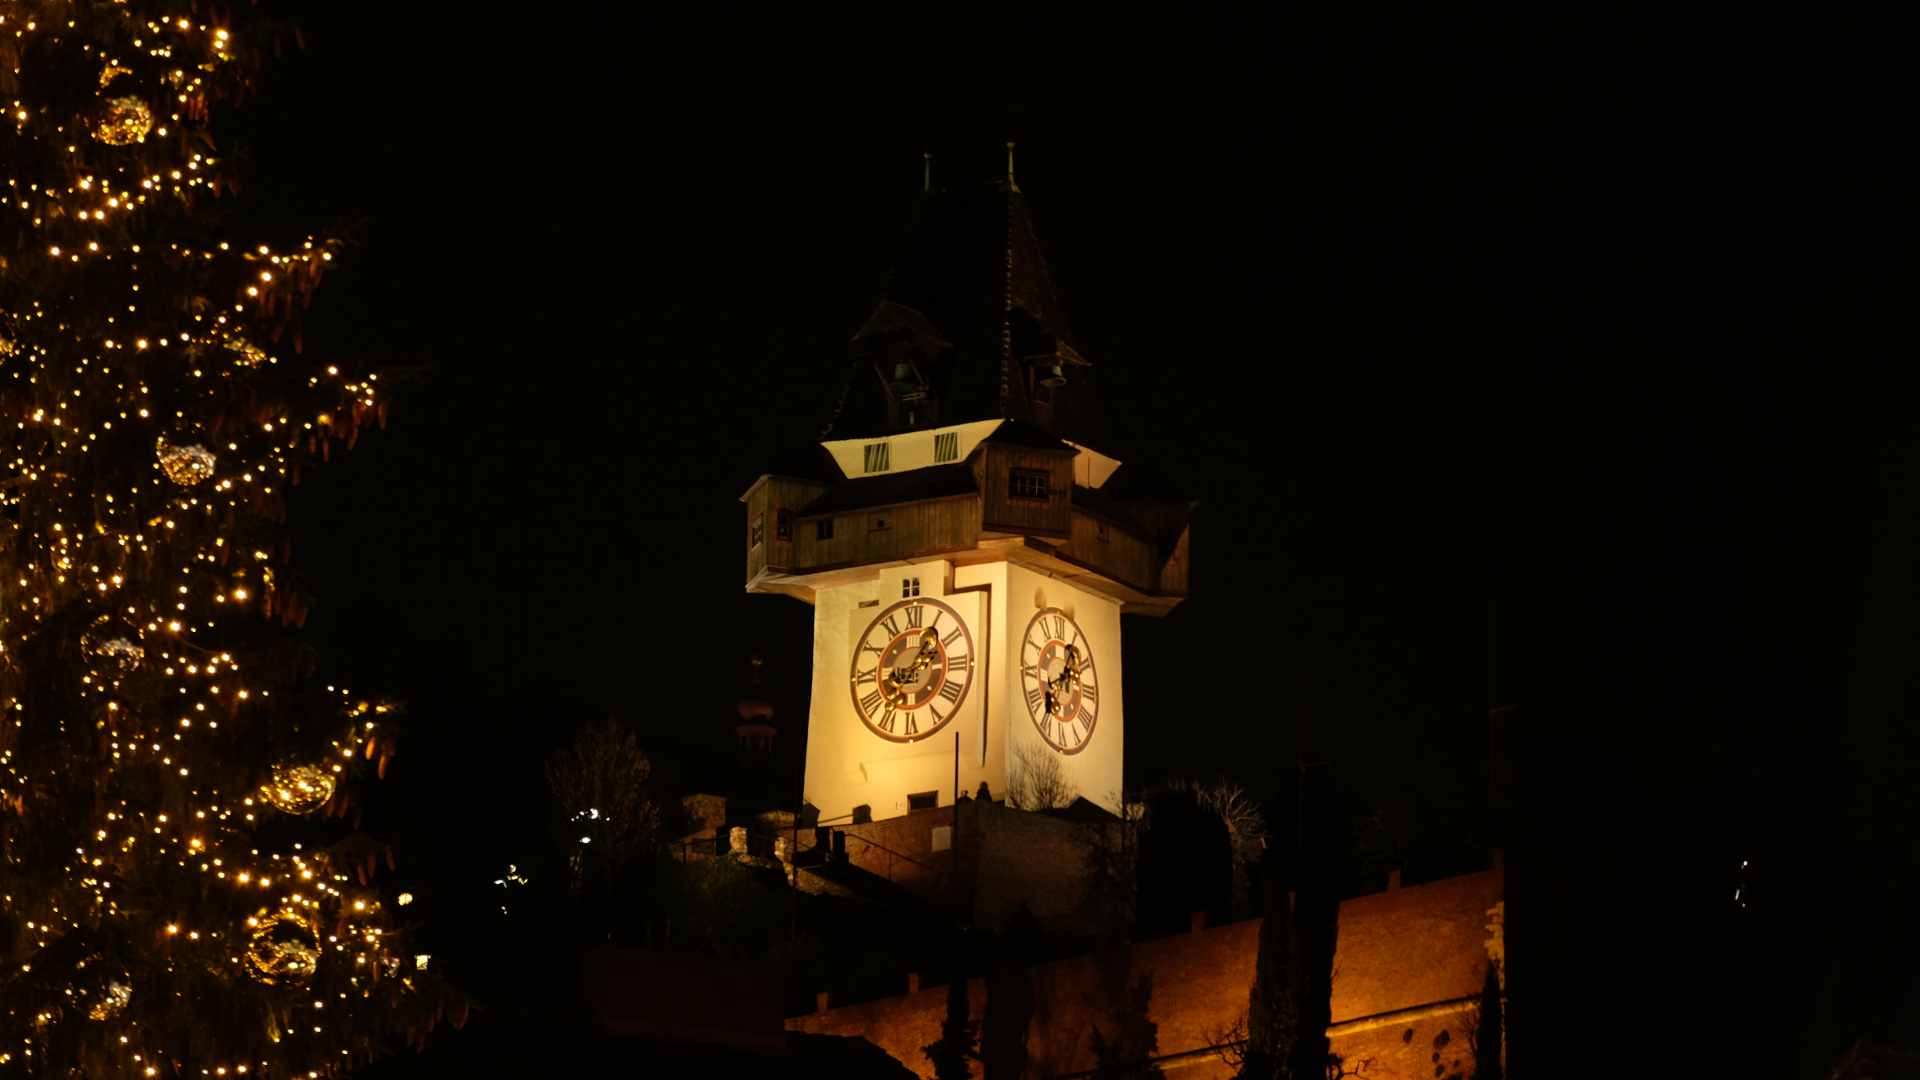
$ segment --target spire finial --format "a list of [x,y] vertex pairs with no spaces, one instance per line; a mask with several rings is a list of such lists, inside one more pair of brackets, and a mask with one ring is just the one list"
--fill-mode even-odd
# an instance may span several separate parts
[[1006,143],[1008,150],[1008,165],[1007,182],[1010,189],[1017,192],[1018,188],[1014,176],[1014,150],[1016,143],[1010,140]]
[[926,152],[922,155],[925,159],[925,177],[924,181],[923,192],[930,192],[931,172],[931,152]]

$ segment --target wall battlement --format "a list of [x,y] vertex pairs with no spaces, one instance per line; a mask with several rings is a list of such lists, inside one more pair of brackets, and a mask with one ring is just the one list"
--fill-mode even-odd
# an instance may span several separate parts
[[[1474,1067],[1467,1040],[1488,965],[1503,953],[1498,927],[1503,919],[1504,873],[1498,865],[1492,870],[1348,900],[1341,904],[1329,1034],[1334,1052],[1350,1062],[1371,1058],[1368,1076],[1464,1077]],[[969,981],[970,1016],[985,1027],[1012,1024],[1025,1031],[1027,1076],[1069,1078],[1094,1068],[1089,1042],[1095,1024],[1108,1031],[1130,987],[1151,985],[1146,1017],[1156,1024],[1161,1068],[1177,1080],[1215,1080],[1233,1072],[1212,1046],[1231,1040],[1234,1023],[1243,1019],[1254,974],[1262,919],[1255,919],[1120,947]],[[833,1008],[786,1021],[790,1030],[867,1038],[924,1077],[933,1073],[921,1049],[939,1039],[948,989],[930,985],[902,995]]]

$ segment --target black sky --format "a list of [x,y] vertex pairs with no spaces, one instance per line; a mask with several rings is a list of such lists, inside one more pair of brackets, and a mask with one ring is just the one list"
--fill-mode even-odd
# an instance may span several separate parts
[[[1182,20],[1045,25],[985,11],[881,25],[582,9],[490,20],[411,5],[294,4],[309,48],[273,65],[232,126],[251,154],[232,226],[244,241],[286,243],[334,220],[361,221],[362,247],[318,294],[307,347],[350,364],[428,366],[380,433],[305,479],[291,519],[330,679],[407,698],[413,717],[382,811],[449,893],[487,881],[543,843],[538,762],[585,720],[613,713],[638,726],[669,774],[726,726],[747,654],[767,655],[783,718],[804,715],[811,608],[741,592],[741,493],[781,449],[824,425],[848,338],[876,300],[932,151],[935,182],[992,178],[1010,137],[1044,248],[1126,453],[1186,480],[1196,495],[1194,597],[1169,618],[1128,625],[1129,784],[1221,772],[1264,794],[1275,791],[1303,714],[1354,815],[1397,803],[1424,839],[1410,881],[1473,869],[1496,839],[1515,851],[1515,895],[1534,897],[1537,985],[1571,993],[1634,978],[1695,986],[1746,1058],[1808,1069],[1861,1033],[1915,1039],[1913,996],[1875,973],[1916,953],[1913,933],[1884,928],[1914,859],[1911,342],[1886,335],[1888,313],[1910,307],[1895,270],[1895,85],[1858,30],[1785,26],[1486,30]],[[1487,708],[1518,703],[1504,723],[1505,821],[1486,820]],[[1743,858],[1768,906],[1762,920],[1729,899]],[[1771,1056],[1760,1030],[1805,1032]]]

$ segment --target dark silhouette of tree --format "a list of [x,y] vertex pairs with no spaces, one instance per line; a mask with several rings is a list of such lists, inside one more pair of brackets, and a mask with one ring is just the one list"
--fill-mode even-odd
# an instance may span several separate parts
[[1305,769],[1302,778],[1298,896],[1292,908],[1301,969],[1292,1070],[1286,1076],[1317,1079],[1324,1076],[1331,1049],[1325,1032],[1331,1023],[1332,974],[1338,934],[1339,894],[1338,881],[1341,867],[1340,828],[1330,765]]
[[1219,815],[1228,832],[1231,852],[1231,915],[1236,920],[1249,917],[1253,911],[1252,873],[1267,845],[1267,826],[1262,807],[1239,786],[1222,776],[1212,781],[1202,782],[1180,777],[1171,778],[1167,784],[1167,793],[1190,793],[1200,808]]
[[1104,1001],[1105,1028],[1096,1025],[1090,1038],[1090,1047],[1096,1059],[1096,1067],[1091,1075],[1098,1080],[1162,1080],[1164,1074],[1152,1059],[1158,1051],[1157,1026],[1148,1016],[1153,994],[1152,971],[1133,976],[1131,949],[1109,949],[1095,958],[1100,974],[1096,992]]
[[972,1071],[969,1062],[980,1059],[975,1047],[973,1026],[969,1018],[970,1010],[966,979],[962,977],[956,965],[954,976],[948,984],[947,1012],[942,1024],[942,1037],[922,1050],[934,1066],[936,1080],[969,1080]]
[[[1331,983],[1338,928],[1338,878],[1341,862],[1339,827],[1329,769],[1324,766],[1306,770],[1297,780],[1304,786],[1286,809],[1301,816],[1283,826],[1262,862],[1264,913],[1247,1018],[1247,1040],[1239,1076],[1254,1080],[1325,1077],[1332,1066],[1326,1030],[1331,1022]],[[1297,886],[1291,895],[1284,889],[1289,878]]]
[[1077,826],[1076,838],[1084,866],[1082,910],[1100,920],[1118,941],[1134,940],[1138,911],[1138,864],[1145,809],[1141,803],[1128,803],[1123,792],[1110,792],[1111,801],[1122,808],[1121,820],[1109,823],[1083,823]]
[[650,760],[631,731],[611,719],[585,728],[569,746],[556,753],[546,766],[545,775],[559,808],[559,826],[568,849],[574,889],[579,891],[587,862],[597,863],[605,885],[609,927],[615,916],[614,886],[621,872],[635,856],[651,849],[657,840],[661,816],[649,792]]
[[1281,1075],[1282,1068],[1292,1060],[1299,1015],[1298,989],[1301,983],[1300,950],[1293,923],[1291,898],[1285,889],[1277,850],[1262,861],[1264,908],[1258,946],[1255,977],[1249,1000],[1246,1046],[1241,1060],[1239,1076],[1252,1080],[1270,1080]]
[[1043,930],[1024,901],[1011,918],[996,973],[987,978],[987,1000],[981,1028],[980,1055],[986,1080],[1018,1080],[1025,1075],[1028,1062],[1027,1039],[1035,1008],[1034,994],[1027,969],[1042,945]]
[[1162,792],[1151,800],[1147,827],[1140,833],[1138,869],[1138,938],[1146,939],[1186,930],[1191,912],[1227,913],[1230,909],[1233,878],[1233,850],[1229,829],[1219,812],[1201,805],[1191,789]]

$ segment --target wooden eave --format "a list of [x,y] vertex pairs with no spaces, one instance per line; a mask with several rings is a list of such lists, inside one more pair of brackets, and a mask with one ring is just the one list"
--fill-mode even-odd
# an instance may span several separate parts
[[877,561],[826,565],[797,572],[763,569],[746,585],[748,593],[777,593],[814,603],[816,590],[875,579],[882,571],[943,559],[959,567],[1003,561],[1016,563],[1036,572],[1121,601],[1121,612],[1165,616],[1187,596],[1185,592],[1149,592],[1113,578],[1077,560],[1059,554],[1052,545],[1031,537],[1001,533],[983,533],[976,544],[918,551],[906,556]]
[[975,491],[935,497],[907,499],[889,503],[830,511],[825,513],[807,514],[795,513],[795,524],[875,512],[894,511],[902,507],[919,506],[981,498],[979,491]]

